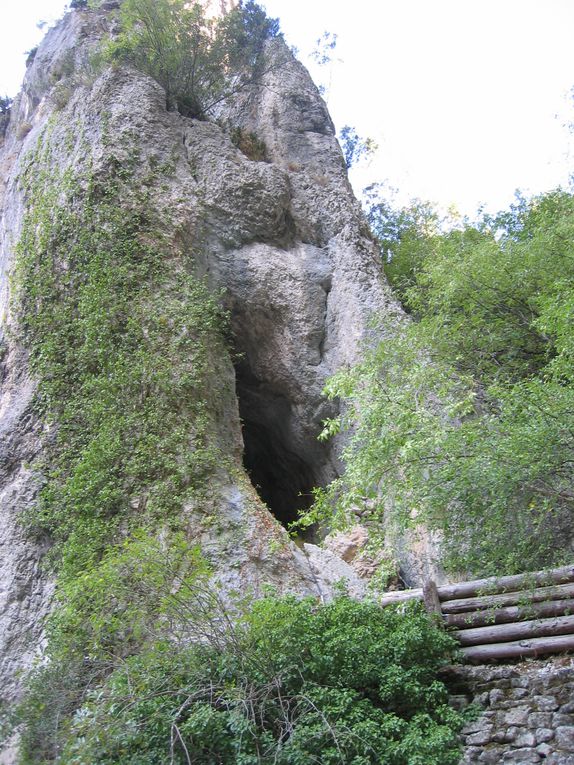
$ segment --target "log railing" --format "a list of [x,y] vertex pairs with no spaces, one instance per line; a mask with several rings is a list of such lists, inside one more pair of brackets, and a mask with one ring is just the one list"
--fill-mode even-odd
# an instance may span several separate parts
[[574,565],[551,570],[437,586],[432,580],[425,582],[424,588],[384,594],[380,601],[382,606],[401,603],[415,599],[424,601],[427,610],[438,617],[443,625],[457,638],[467,659],[475,661],[524,657],[574,650]]

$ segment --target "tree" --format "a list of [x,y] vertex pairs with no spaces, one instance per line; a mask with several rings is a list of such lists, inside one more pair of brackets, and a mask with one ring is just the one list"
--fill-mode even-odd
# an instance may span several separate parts
[[128,62],[153,77],[165,89],[167,109],[176,109],[186,116],[204,119],[217,104],[259,79],[263,72],[263,53],[265,42],[279,35],[278,21],[268,18],[262,8],[251,0],[231,11],[222,18],[208,19],[200,2],[190,4],[182,0],[127,0],[121,5],[120,15],[122,31],[118,38],[109,45],[108,54],[111,58]]
[[10,119],[13,99],[7,96],[3,96],[5,97],[0,97],[0,137],[3,137],[6,132]]
[[386,275],[408,311],[409,307],[406,300],[406,290],[414,284],[415,276],[421,266],[428,251],[429,242],[434,235],[439,233],[443,221],[431,203],[415,199],[407,206],[402,207],[393,202],[393,191],[390,195],[383,184],[373,184],[364,190],[365,204],[369,225],[380,249]]
[[338,34],[326,31],[315,41],[315,47],[309,56],[320,66],[324,66],[332,62],[332,52],[336,49]]
[[342,371],[327,384],[327,394],[347,401],[344,421],[327,423],[325,436],[342,427],[350,429],[345,474],[325,491],[318,492],[318,502],[304,523],[337,514],[337,523],[344,525],[352,507],[372,496],[376,501],[371,523],[383,536],[389,516],[402,525],[422,521],[444,533],[446,554],[455,569],[488,574],[510,573],[567,561],[571,555],[571,515],[574,508],[574,322],[574,195],[558,190],[515,205],[509,211],[441,232],[425,209],[396,211],[388,204],[375,208],[378,238],[385,246],[385,268],[414,321],[404,325],[382,344],[365,350],[364,358],[354,369]]
[[376,151],[377,145],[375,141],[371,138],[361,138],[353,127],[346,125],[340,130],[339,138],[345,161],[346,168],[349,169],[360,160],[368,157]]

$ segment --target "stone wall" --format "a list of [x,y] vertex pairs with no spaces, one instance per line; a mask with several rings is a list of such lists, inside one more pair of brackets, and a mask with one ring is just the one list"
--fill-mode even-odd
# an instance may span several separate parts
[[479,717],[465,728],[463,734],[465,749],[461,765],[512,763],[544,763],[548,765],[574,765],[574,658],[557,658],[545,661],[530,661],[504,666],[462,666],[449,668],[447,681],[451,689],[453,705],[460,707],[473,702],[483,710]]

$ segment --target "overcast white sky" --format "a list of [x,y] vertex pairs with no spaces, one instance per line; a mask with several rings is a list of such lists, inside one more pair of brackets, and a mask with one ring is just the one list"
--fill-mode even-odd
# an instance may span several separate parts
[[[338,128],[351,123],[360,134],[373,137],[381,147],[369,166],[358,167],[353,176],[357,190],[369,182],[386,180],[399,189],[403,200],[415,195],[445,205],[454,204],[463,212],[471,214],[481,202],[494,210],[509,204],[517,187],[535,193],[567,182],[574,165],[570,151],[574,143],[566,124],[574,119],[570,90],[574,85],[574,0],[355,0],[350,4],[334,0],[262,0],[270,15],[279,16],[288,41],[299,48],[302,59],[325,29],[339,36],[334,63],[312,73],[328,87],[328,104]],[[15,94],[23,73],[24,51],[36,45],[41,35],[35,23],[57,18],[66,6],[64,0],[0,0],[0,93]]]

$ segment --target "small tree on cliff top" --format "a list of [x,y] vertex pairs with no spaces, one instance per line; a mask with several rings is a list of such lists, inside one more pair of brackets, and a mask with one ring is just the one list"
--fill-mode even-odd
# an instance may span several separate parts
[[215,105],[258,79],[262,73],[262,55],[265,41],[279,35],[278,21],[268,18],[262,8],[251,0],[239,6],[221,18],[208,19],[200,3],[189,4],[182,0],[124,0],[120,13],[122,32],[109,48],[110,57],[130,63],[151,76],[165,89],[168,109],[176,109],[186,116],[204,118]]

